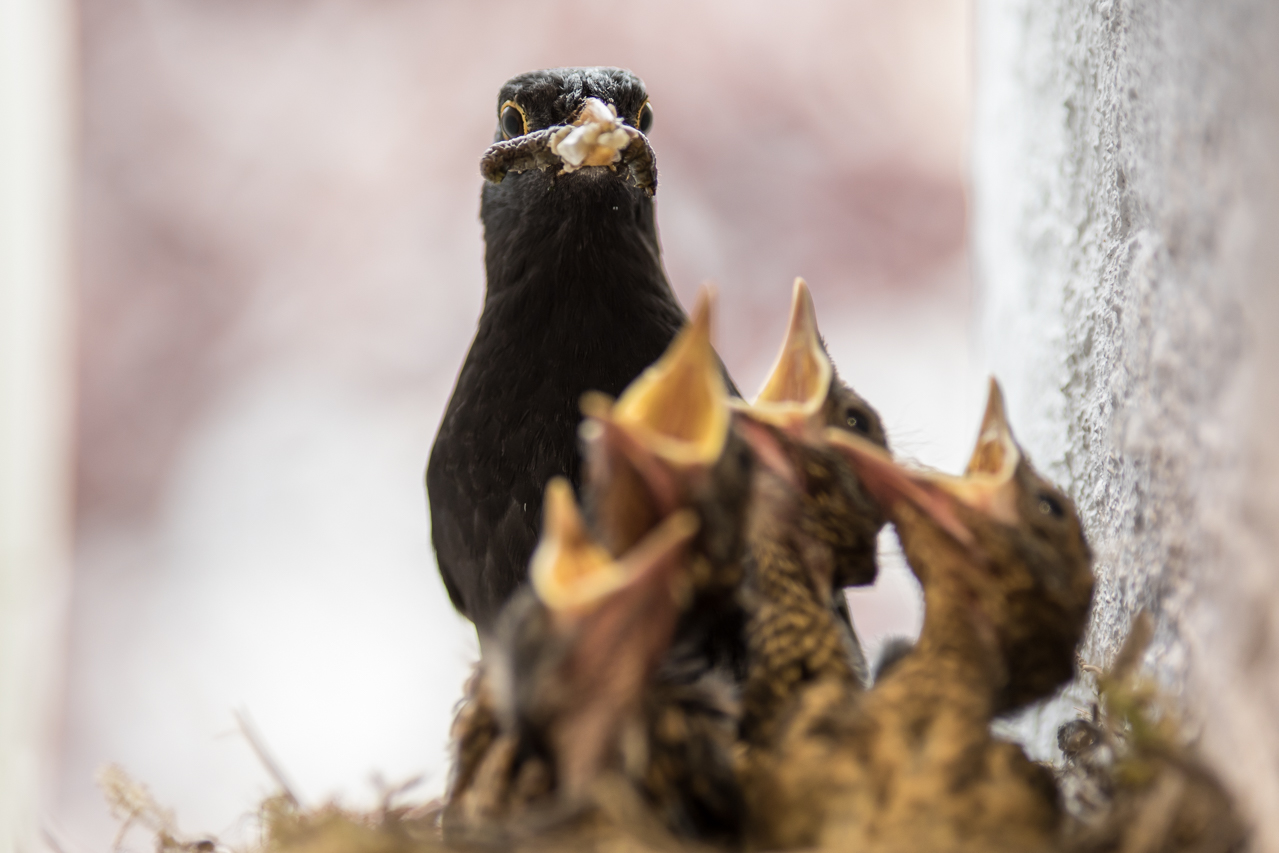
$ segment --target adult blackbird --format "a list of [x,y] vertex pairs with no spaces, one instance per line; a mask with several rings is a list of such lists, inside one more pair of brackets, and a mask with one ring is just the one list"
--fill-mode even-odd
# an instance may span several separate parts
[[544,487],[553,476],[564,476],[577,488],[582,480],[577,441],[581,394],[592,389],[614,396],[660,355],[686,320],[663,271],[653,205],[657,173],[646,135],[653,117],[643,82],[626,70],[599,67],[542,70],[511,78],[498,93],[495,143],[484,155],[481,209],[486,245],[487,290],[478,328],[432,448],[426,476],[434,545],[443,581],[455,607],[475,623],[483,642],[503,604],[526,579],[528,563],[537,539]]

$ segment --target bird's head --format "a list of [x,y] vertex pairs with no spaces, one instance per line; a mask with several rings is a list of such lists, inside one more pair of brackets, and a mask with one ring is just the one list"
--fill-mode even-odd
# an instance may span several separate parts
[[653,152],[646,135],[652,124],[653,110],[642,81],[627,70],[605,67],[561,68],[530,72],[510,79],[501,89],[497,104],[497,127],[493,145],[485,152],[480,165],[485,178],[496,185],[502,183],[513,173],[533,172],[566,175],[581,171],[592,179],[611,174],[649,197],[656,191],[656,170]]
[[681,609],[688,599],[687,550],[698,529],[697,517],[690,511],[677,512],[664,519],[621,557],[615,558],[589,536],[567,480],[556,478],[549,483],[545,497],[543,531],[530,565],[532,592],[512,601],[499,624],[498,649],[493,666],[496,702],[508,725],[552,759],[560,792],[571,799],[580,798],[619,747],[620,731],[637,707],[646,682],[669,647]]
[[1037,473],[1014,438],[1006,417],[1000,385],[992,379],[987,407],[975,448],[963,477],[905,468],[892,460],[881,448],[845,432],[828,431],[829,440],[844,454],[895,525],[913,571],[925,587],[926,601],[930,585],[951,595],[963,588],[967,613],[994,642],[1004,676],[997,705],[1004,712],[1049,695],[1073,675],[1073,653],[1085,627],[1093,586],[1090,552],[1074,505],[1068,496]]
[[811,567],[819,571],[818,588],[871,584],[877,573],[875,554],[876,535],[885,522],[881,509],[861,487],[853,470],[829,447],[823,431],[829,427],[851,430],[886,448],[883,425],[874,409],[840,380],[828,356],[818,330],[815,308],[806,282],[796,278],[787,334],[775,363],[753,403],[737,405],[734,410],[734,431],[749,443],[760,463],[759,478],[779,478],[790,487],[758,490],[756,520],[766,525],[784,523],[820,549],[812,551]]
[[802,278],[796,278],[786,336],[773,367],[749,409],[752,416],[809,442],[820,441],[822,430],[827,427],[846,429],[882,447],[887,447],[887,438],[880,415],[868,403],[841,380],[827,352],[818,328],[815,306],[808,286]]

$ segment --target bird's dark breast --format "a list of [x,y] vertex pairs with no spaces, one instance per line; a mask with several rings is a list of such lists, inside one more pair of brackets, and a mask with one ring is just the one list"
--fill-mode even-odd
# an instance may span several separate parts
[[651,202],[639,191],[605,175],[554,175],[534,172],[508,176],[502,185],[487,185],[482,204],[489,286],[477,333],[464,363],[433,448],[427,474],[433,536],[441,573],[454,604],[486,633],[506,600],[524,581],[539,531],[543,490],[549,478],[561,474],[580,485],[577,433],[580,396],[590,389],[616,395],[663,352],[685,319],[660,269]]

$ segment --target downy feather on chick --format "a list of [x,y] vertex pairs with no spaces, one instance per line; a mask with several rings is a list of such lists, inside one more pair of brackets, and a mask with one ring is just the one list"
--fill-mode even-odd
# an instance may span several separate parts
[[795,847],[821,844],[868,851],[1035,850],[1053,845],[1061,816],[1051,777],[1015,745],[992,737],[989,724],[998,713],[1051,692],[1070,675],[1074,650],[1084,627],[1092,586],[1089,551],[1070,499],[1037,475],[1011,437],[997,384],[992,381],[991,395],[975,451],[963,478],[906,470],[870,442],[829,430],[826,437],[844,454],[895,525],[909,563],[925,591],[925,617],[918,645],[869,691],[852,695],[845,684],[830,679],[807,690],[771,753],[772,766],[749,791],[752,840],[760,846]]

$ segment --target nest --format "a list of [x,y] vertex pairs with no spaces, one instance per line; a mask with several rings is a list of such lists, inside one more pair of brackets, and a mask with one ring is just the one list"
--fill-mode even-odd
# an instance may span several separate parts
[[[1067,853],[1162,853],[1166,851],[1221,853],[1244,849],[1248,834],[1230,795],[1183,736],[1175,716],[1154,687],[1135,672],[1151,632],[1149,618],[1142,613],[1109,672],[1084,663],[1080,668],[1096,684],[1096,701],[1077,719],[1059,727],[1059,756],[1052,768],[1060,788],[1067,817],[1055,849]],[[589,805],[506,826],[446,844],[441,829],[445,800],[399,803],[419,779],[384,791],[379,806],[361,812],[331,802],[317,808],[302,807],[252,727],[241,717],[241,731],[282,789],[261,802],[253,817],[261,838],[241,853],[473,853],[476,849],[507,850],[709,851],[715,848],[670,839],[620,780],[602,779]],[[156,853],[216,853],[230,849],[215,836],[183,834],[173,811],[159,804],[147,788],[114,764],[99,772],[98,783],[114,815],[122,822],[112,850],[119,850],[127,832],[140,827],[151,834]]]

